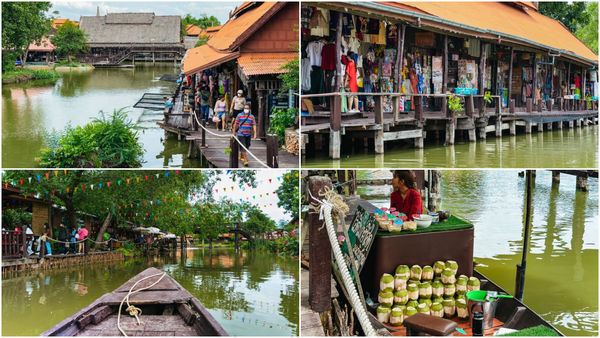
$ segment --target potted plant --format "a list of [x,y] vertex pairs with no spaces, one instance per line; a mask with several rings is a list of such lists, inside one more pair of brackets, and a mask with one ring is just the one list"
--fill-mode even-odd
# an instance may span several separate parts
[[452,115],[457,114],[456,116],[460,117],[461,115],[457,113],[461,111],[462,111],[464,107],[464,105],[461,101],[460,97],[457,96],[452,94],[448,98],[448,109],[454,114]]

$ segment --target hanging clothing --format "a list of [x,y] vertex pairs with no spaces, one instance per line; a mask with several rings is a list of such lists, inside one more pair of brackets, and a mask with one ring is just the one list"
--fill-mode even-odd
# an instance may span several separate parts
[[310,60],[310,64],[313,66],[319,66],[320,68],[322,61],[322,56],[321,54],[324,43],[321,41],[312,41],[307,44],[306,50],[308,57]]
[[379,44],[381,44],[385,45],[386,43],[386,29],[385,22],[381,21],[379,25],[378,40]]
[[301,61],[301,68],[303,76],[301,78],[301,87],[303,91],[310,91],[311,87],[311,79],[310,74],[312,70],[311,63],[310,65],[310,60],[307,58],[303,58]]
[[[310,74],[311,84],[311,93],[316,94],[324,92],[324,72],[320,66],[313,66]],[[323,97],[311,97],[313,104],[321,104],[325,102]]]
[[328,10],[319,8],[313,14],[311,19],[310,24],[311,29],[310,30],[311,35],[316,36],[329,36],[329,27],[328,14]]
[[335,45],[333,44],[328,44],[323,46],[321,53],[322,58],[321,67],[324,70],[334,70],[335,68]]

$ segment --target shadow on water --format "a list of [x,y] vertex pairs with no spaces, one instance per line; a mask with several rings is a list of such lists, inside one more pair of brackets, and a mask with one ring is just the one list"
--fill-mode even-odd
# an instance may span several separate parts
[[268,253],[239,251],[228,249],[218,249],[194,248],[182,252],[178,251],[147,258],[130,259],[121,264],[110,266],[88,266],[83,268],[49,272],[41,272],[2,280],[2,335],[37,335],[84,307],[102,295],[113,290],[138,273],[149,267],[156,267],[166,272],[197,298],[211,313],[230,335],[273,335],[286,336],[299,334],[299,298],[298,263],[292,259],[277,257]]

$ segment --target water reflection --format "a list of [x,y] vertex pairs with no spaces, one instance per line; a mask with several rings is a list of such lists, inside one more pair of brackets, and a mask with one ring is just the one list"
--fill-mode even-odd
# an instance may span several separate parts
[[515,136],[505,136],[501,138],[491,137],[473,143],[460,139],[452,146],[444,146],[427,142],[424,149],[420,150],[409,147],[395,147],[387,145],[384,154],[374,154],[371,147],[367,153],[361,150],[348,153],[342,152],[340,160],[329,160],[327,154],[323,152],[318,153],[315,157],[309,157],[303,162],[305,166],[319,168],[380,168],[384,167],[411,168],[421,167],[432,168],[562,168],[570,167],[577,168],[593,168],[598,166],[598,126],[594,125],[583,128],[568,128],[530,134],[519,134]]
[[[167,254],[144,259],[129,260],[114,266],[101,266],[34,274],[2,280],[2,335],[37,335],[90,303],[105,293],[110,292],[145,268],[153,266],[165,271],[198,299],[231,335],[298,335],[299,300],[298,263],[292,259],[280,258],[270,254],[222,249],[199,249]],[[37,318],[32,323],[31,318]]]

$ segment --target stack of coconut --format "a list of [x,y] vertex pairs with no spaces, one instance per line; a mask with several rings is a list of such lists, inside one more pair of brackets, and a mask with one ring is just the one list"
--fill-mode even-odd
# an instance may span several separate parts
[[405,318],[420,312],[433,316],[451,318],[456,315],[463,320],[469,317],[465,295],[468,291],[479,290],[481,282],[475,277],[468,277],[464,275],[456,276],[458,268],[457,261],[437,261],[431,266],[421,267],[415,264],[410,268],[406,265],[399,265],[396,269],[394,276],[386,273],[380,279],[380,290],[378,300],[380,304],[377,310],[377,317],[380,322],[398,326],[402,324]]

